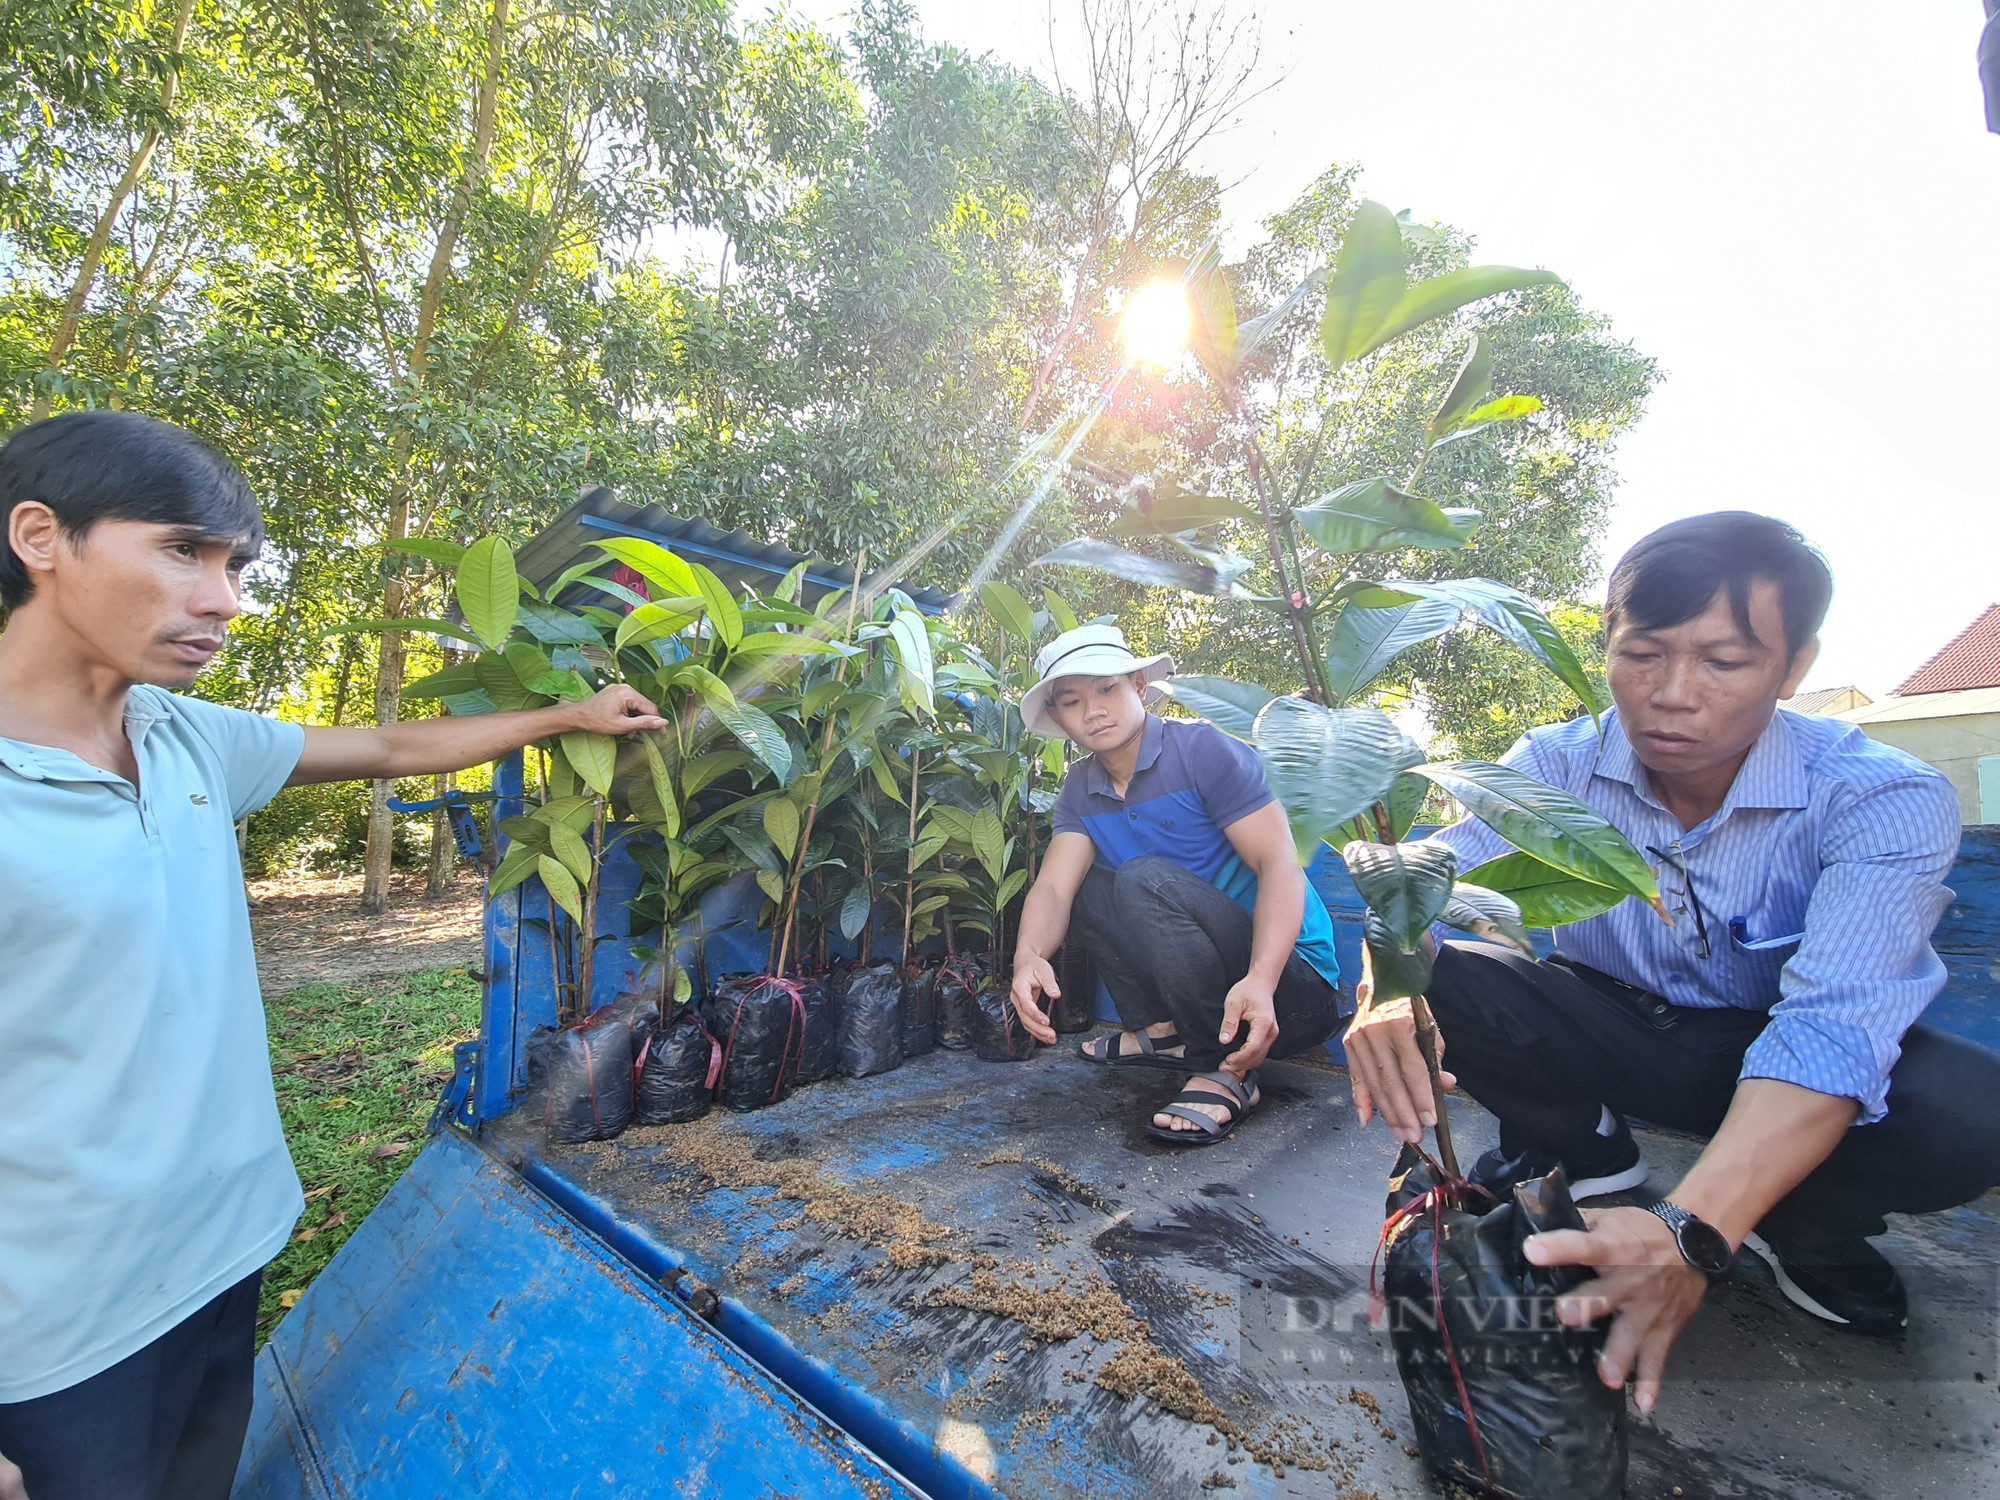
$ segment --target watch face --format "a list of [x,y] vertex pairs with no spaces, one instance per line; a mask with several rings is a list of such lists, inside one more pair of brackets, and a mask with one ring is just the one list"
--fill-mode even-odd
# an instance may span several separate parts
[[1733,1256],[1726,1238],[1712,1226],[1691,1216],[1676,1229],[1677,1240],[1684,1257],[1695,1267],[1711,1277],[1720,1276],[1729,1271],[1733,1262]]

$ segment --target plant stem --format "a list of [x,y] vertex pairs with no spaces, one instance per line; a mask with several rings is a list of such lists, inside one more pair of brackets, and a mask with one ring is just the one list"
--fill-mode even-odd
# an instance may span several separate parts
[[[1330,703],[1331,693],[1311,635],[1303,591],[1304,583],[1302,573],[1295,586],[1287,566],[1284,530],[1272,499],[1268,461],[1252,429],[1247,439],[1248,468],[1259,511],[1265,525],[1269,556],[1285,606],[1304,680],[1322,703]],[[1239,393],[1232,388],[1224,395],[1232,414],[1249,426],[1249,415]]]
[[1437,1034],[1434,1020],[1426,998],[1420,994],[1412,998],[1412,1011],[1415,1024],[1415,1038],[1428,1072],[1436,1120],[1435,1131],[1441,1162],[1448,1176],[1456,1180],[1460,1173],[1453,1145],[1449,1121],[1446,1095],[1437,1058]]
[[603,857],[603,838],[606,814],[606,798],[599,796],[594,798],[591,848],[592,858],[590,877],[584,889],[578,1004],[579,1014],[589,1014],[594,976],[596,943],[595,938],[597,909]]
[[917,831],[921,762],[921,749],[913,746],[909,811],[909,840],[906,852],[907,869],[901,954],[904,965],[912,962],[912,939],[915,880]]

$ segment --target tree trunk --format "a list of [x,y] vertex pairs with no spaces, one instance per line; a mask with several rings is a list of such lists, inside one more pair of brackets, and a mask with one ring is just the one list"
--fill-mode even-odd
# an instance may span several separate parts
[[[59,373],[78,335],[85,306],[117,222],[163,138],[159,123],[149,126],[114,187],[87,243],[48,350],[46,370]],[[174,27],[171,52],[175,60],[162,83],[158,111],[160,118],[171,114],[178,90],[180,64],[195,0],[181,0]],[[38,420],[50,414],[51,400],[46,390],[36,395],[31,408],[31,419]]]
[[454,775],[447,773],[434,777],[434,796],[442,803],[432,813],[431,826],[432,839],[426,885],[426,896],[430,899],[439,899],[449,893],[456,854],[450,810],[441,802],[453,788]]

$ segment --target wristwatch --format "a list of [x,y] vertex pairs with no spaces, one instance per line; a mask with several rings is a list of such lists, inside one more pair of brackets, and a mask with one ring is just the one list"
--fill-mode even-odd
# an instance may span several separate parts
[[1679,1251],[1686,1262],[1713,1281],[1721,1278],[1729,1272],[1733,1263],[1733,1253],[1726,1238],[1717,1229],[1679,1205],[1664,1200],[1646,1206],[1648,1210],[1668,1225],[1674,1234]]

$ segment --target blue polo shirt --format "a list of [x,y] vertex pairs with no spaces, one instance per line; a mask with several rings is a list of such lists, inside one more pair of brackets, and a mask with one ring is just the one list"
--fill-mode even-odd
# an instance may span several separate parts
[[0,738],[0,1402],[24,1401],[73,1386],[136,1352],[265,1263],[288,1241],[303,1200],[280,1127],[233,823],[274,796],[295,768],[305,741],[300,727],[139,686],[129,693],[123,726],[138,763],[138,784],[51,747]]
[[[1223,832],[1228,826],[1274,802],[1255,750],[1204,722],[1164,719],[1148,714],[1136,767],[1122,798],[1095,754],[1070,767],[1053,811],[1054,832],[1080,832],[1092,838],[1100,863],[1114,869],[1141,856],[1158,856],[1212,883],[1246,911],[1254,911],[1258,882]],[[1307,882],[1302,927],[1294,952],[1334,986],[1340,982],[1331,921],[1320,896]]]

